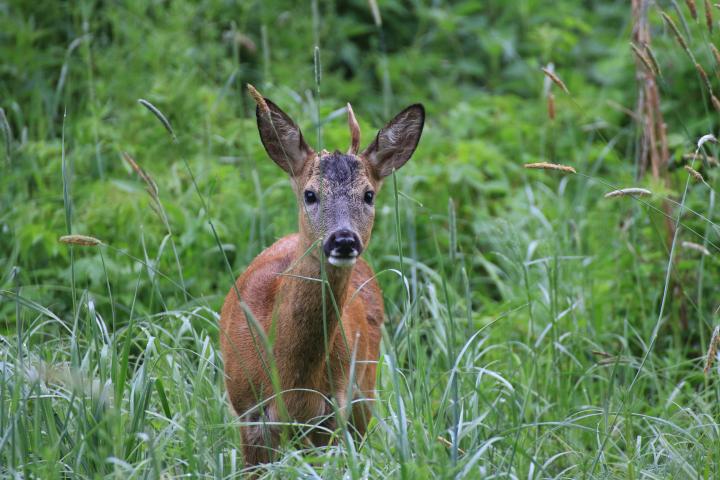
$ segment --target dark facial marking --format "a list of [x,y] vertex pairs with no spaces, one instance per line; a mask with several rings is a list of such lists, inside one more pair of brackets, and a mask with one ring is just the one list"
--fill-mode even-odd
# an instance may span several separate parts
[[324,179],[337,184],[348,184],[353,182],[357,176],[361,166],[360,162],[354,156],[346,155],[337,151],[320,158],[320,170]]

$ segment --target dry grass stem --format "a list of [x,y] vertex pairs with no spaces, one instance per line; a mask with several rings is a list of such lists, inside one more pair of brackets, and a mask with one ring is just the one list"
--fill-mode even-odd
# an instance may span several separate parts
[[554,83],[560,87],[566,94],[570,94],[569,90],[568,89],[562,80],[552,71],[548,68],[543,67],[542,70],[547,77]]
[[550,92],[547,97],[547,106],[548,116],[550,120],[554,120],[556,115],[555,104],[555,100],[554,93]]
[[[448,447],[448,448],[452,447],[452,443],[448,440],[442,436],[438,436],[437,439],[438,441]],[[464,456],[466,452],[462,449],[458,447],[458,452]]]
[[703,255],[705,256],[709,256],[710,254],[709,250],[704,246],[694,242],[684,241],[680,243],[682,244],[681,245],[684,249],[693,250],[699,252]]
[[652,191],[642,188],[632,187],[630,188],[619,189],[609,192],[604,195],[605,198],[610,198],[628,196],[648,196],[652,195]]
[[9,160],[11,155],[11,145],[12,137],[10,127],[6,116],[4,110],[0,107],[0,128],[2,128],[3,132],[7,159]]
[[547,162],[539,162],[535,163],[524,164],[524,168],[531,169],[544,169],[561,171],[569,173],[576,173],[576,171],[573,167],[565,165],[549,163]]
[[138,99],[138,103],[139,103],[145,107],[152,113],[154,114],[171,136],[174,140],[176,138],[175,134],[169,121],[166,117],[160,110],[147,100],[143,99]]
[[[715,167],[720,165],[720,163],[716,157],[712,156],[705,156],[701,158],[705,158],[710,166],[714,166]],[[683,160],[688,160],[693,161],[698,158],[696,154],[694,153],[687,153],[682,156]]]
[[382,20],[379,8],[376,0],[368,0],[369,5],[370,7],[374,22],[377,27],[381,27],[382,25]]
[[247,85],[247,89],[249,93],[256,103],[260,110],[264,114],[269,114],[270,110],[264,98],[260,93],[253,85],[248,83]]
[[102,245],[102,242],[98,239],[94,237],[85,235],[66,235],[60,237],[59,240],[62,243],[74,245],[87,246],[95,246]]
[[227,42],[243,48],[251,53],[255,53],[257,50],[257,46],[253,39],[248,36],[244,33],[233,30],[223,32],[222,38]]
[[716,358],[718,350],[718,345],[720,342],[720,326],[717,326],[714,330],[711,338],[709,343],[708,350],[706,356],[706,363],[704,369],[704,373],[707,375],[712,367]]
[[610,107],[632,118],[634,121],[639,122],[643,121],[641,117],[634,111],[618,103],[608,99],[607,103]]
[[[654,69],[649,71],[641,65],[641,61],[636,63],[636,78],[638,82],[638,95],[636,105],[636,113],[641,131],[639,139],[638,162],[639,176],[644,176],[649,170],[655,180],[661,178],[666,170],[669,155],[666,130],[661,107],[661,97],[654,73]],[[651,32],[646,7],[647,3],[643,0],[633,0],[632,5],[633,25],[632,40],[635,45],[644,47],[642,54],[646,62],[653,62],[648,58],[651,42]]]
[[690,166],[685,164],[684,168],[696,181],[704,183],[704,179],[702,175],[696,170]]

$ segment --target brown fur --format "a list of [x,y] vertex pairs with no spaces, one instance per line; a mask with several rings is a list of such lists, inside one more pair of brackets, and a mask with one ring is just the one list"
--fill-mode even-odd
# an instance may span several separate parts
[[[360,251],[369,244],[374,218],[374,205],[363,201],[366,192],[379,190],[384,176],[407,161],[417,144],[424,119],[421,105],[405,110],[381,131],[373,144],[360,155],[317,154],[305,144],[301,132],[287,115],[266,98],[268,110],[258,110],[258,125],[263,143],[270,157],[290,174],[298,202],[299,233],[283,237],[255,258],[227,295],[221,312],[220,339],[224,358],[226,387],[233,409],[247,424],[241,428],[246,463],[252,465],[271,460],[283,429],[269,423],[294,421],[306,424],[320,424],[330,430],[336,428],[329,399],[336,399],[341,414],[359,434],[364,434],[370,415],[370,404],[373,398],[384,311],[382,295],[371,268],[361,257],[349,268],[329,264],[316,244],[338,229],[349,229],[357,235]],[[265,349],[257,331],[245,314],[241,300],[270,340],[272,356]],[[274,361],[279,381],[279,392],[275,392],[267,370]],[[327,443],[329,436],[316,428],[308,438],[314,443]],[[311,204],[304,204],[304,194],[310,188],[324,200]],[[327,279],[323,300],[323,268]]]
[[[326,313],[333,384],[328,377],[325,359],[320,282],[279,275],[296,259],[301,242],[298,233],[283,238],[260,254],[236,283],[241,298],[245,299],[250,310],[266,332],[272,331],[274,321],[277,338],[273,350],[282,390],[303,388],[319,392],[284,393],[283,397],[289,416],[298,422],[311,423],[329,413],[324,397],[344,398],[346,391],[352,349],[357,345],[355,376],[362,397],[372,400],[384,311],[382,296],[371,268],[361,259],[350,272],[328,273],[332,283],[350,283],[340,298],[338,307],[342,312],[341,331],[335,318],[333,305],[328,300]],[[250,327],[241,308],[235,290],[230,290],[221,313],[221,343],[225,358],[226,386],[234,411],[242,416],[259,402],[272,396],[273,389],[254,347]],[[245,437],[246,462],[253,464],[269,460],[272,455],[262,447],[253,448]],[[314,279],[319,277],[319,264],[303,260],[288,270],[289,274],[309,276],[315,268]],[[268,421],[280,421],[274,401],[264,410]],[[367,414],[359,409],[364,408],[360,402],[353,409],[354,417],[367,420]],[[257,436],[259,427],[251,426],[243,429],[243,437]],[[299,311],[292,311],[294,304],[304,297],[305,301]],[[360,433],[364,432],[365,422],[353,425]],[[293,331],[295,323],[303,326],[302,331]],[[260,420],[258,415],[247,415],[249,419]],[[293,299],[289,302],[276,303],[282,298]],[[358,293],[350,303],[346,303],[359,288]],[[290,330],[294,335],[282,335]],[[345,338],[351,348],[345,348]],[[263,350],[258,339],[258,349]],[[317,321],[306,322],[309,318]]]

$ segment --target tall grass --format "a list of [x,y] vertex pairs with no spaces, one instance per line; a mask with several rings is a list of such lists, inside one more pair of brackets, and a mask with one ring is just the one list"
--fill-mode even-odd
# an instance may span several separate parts
[[[318,147],[345,149],[348,128],[336,109],[352,100],[366,132],[375,131],[402,104],[422,99],[428,106],[428,127],[414,159],[387,183],[378,200],[376,225],[367,255],[383,288],[387,310],[373,419],[365,437],[356,441],[342,421],[330,447],[309,447],[299,432],[285,438],[278,461],[257,471],[264,478],[715,478],[720,476],[717,373],[705,353],[718,319],[719,230],[715,200],[717,143],[696,141],[718,126],[709,109],[717,83],[712,46],[716,36],[681,3],[663,13],[651,6],[648,19],[658,30],[651,45],[628,46],[626,1],[595,8],[556,4],[553,20],[543,16],[546,6],[534,1],[516,5],[490,3],[479,13],[473,3],[418,7],[400,20],[391,6],[370,2],[362,13],[327,9],[322,1],[291,8],[269,1],[260,16],[246,8],[174,2],[165,6],[124,5],[72,10],[85,23],[82,59],[71,56],[79,41],[32,49],[31,6],[10,8],[14,49],[2,50],[16,76],[52,67],[53,75],[37,75],[32,93],[17,76],[0,86],[7,165],[0,178],[0,257],[0,475],[9,477],[240,478],[245,474],[236,419],[228,409],[218,345],[218,308],[237,274],[270,242],[294,229],[295,210],[286,180],[263,154],[250,109],[230,84],[261,80],[293,117],[316,128]],[[672,156],[664,181],[635,178],[635,122],[625,106],[634,103],[634,58],[657,74]],[[148,184],[121,161],[103,162],[129,149],[157,183],[163,202],[142,191]],[[216,44],[232,14],[243,15],[228,29],[257,40],[258,52]],[[546,96],[535,98],[549,60],[559,93],[549,121]],[[103,240],[98,246],[69,245],[56,241],[65,234],[87,234]],[[153,99],[158,123],[134,103],[140,96]],[[69,105],[61,125],[50,127],[64,101]],[[49,6],[44,17],[69,27]],[[493,28],[477,27],[496,13]],[[66,39],[48,24],[45,35]],[[545,165],[541,170],[525,170],[523,164]],[[685,163],[705,179],[697,183]],[[367,41],[365,56],[352,53]],[[573,28],[594,30],[581,38]],[[707,82],[694,65],[703,64]],[[260,343],[271,341],[256,329]]]

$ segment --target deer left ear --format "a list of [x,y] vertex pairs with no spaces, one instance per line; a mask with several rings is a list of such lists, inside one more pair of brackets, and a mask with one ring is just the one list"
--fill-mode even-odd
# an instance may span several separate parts
[[410,159],[416,148],[423,130],[425,115],[424,107],[420,104],[414,104],[402,111],[378,132],[376,139],[363,151],[362,156],[367,159],[376,174],[380,178],[384,178],[401,167]]

